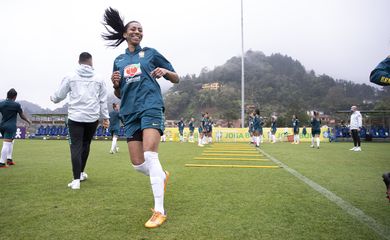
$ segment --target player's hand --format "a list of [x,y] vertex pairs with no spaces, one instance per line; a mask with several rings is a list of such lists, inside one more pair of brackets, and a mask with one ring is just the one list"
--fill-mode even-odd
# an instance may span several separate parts
[[121,76],[119,71],[115,71],[112,73],[111,80],[113,84],[113,87],[116,89],[120,87]]
[[168,73],[168,70],[167,70],[163,68],[159,68],[159,67],[155,69],[151,72],[152,77],[156,78],[160,78],[162,77]]
[[110,119],[103,119],[103,123],[102,124],[104,128],[108,128],[110,123],[109,120]]

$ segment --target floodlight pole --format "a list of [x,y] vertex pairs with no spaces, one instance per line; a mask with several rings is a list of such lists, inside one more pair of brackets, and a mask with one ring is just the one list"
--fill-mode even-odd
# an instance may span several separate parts
[[244,116],[244,106],[245,108],[244,101],[245,97],[244,84],[244,43],[243,24],[243,0],[241,0],[241,34],[242,50],[242,54],[241,65],[242,69],[241,74],[241,127],[244,128],[245,121]]

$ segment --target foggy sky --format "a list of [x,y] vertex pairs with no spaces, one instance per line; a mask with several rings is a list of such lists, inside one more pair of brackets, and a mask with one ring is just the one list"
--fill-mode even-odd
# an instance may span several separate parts
[[[199,74],[203,67],[207,67],[211,70],[216,66],[224,64],[231,57],[241,55],[240,0],[145,0],[141,1],[121,0],[65,0],[48,1],[38,0],[1,0],[0,5],[1,36],[0,41],[0,99],[5,97],[7,91],[13,86],[18,92],[18,100],[27,100],[52,109],[64,104],[54,105],[49,101],[49,97],[58,87],[63,77],[77,67],[78,55],[85,50],[93,55],[95,69],[105,78],[108,89],[112,90],[110,80],[113,61],[117,55],[123,53],[127,45],[125,43],[115,49],[106,47],[100,35],[105,30],[101,23],[104,10],[110,6],[119,10],[125,21],[136,20],[143,24],[144,36],[141,45],[155,48],[170,61],[180,76],[188,74]],[[290,56],[300,61],[308,71],[313,70],[318,74],[327,74],[334,78],[369,84],[368,76],[371,70],[390,53],[390,23],[388,16],[390,1],[379,0],[244,0],[244,40],[245,50],[263,51],[266,55],[277,53]],[[161,78],[160,83],[165,89],[172,85]]]

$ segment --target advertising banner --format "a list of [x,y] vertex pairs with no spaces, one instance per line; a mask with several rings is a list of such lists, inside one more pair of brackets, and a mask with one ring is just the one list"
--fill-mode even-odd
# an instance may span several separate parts
[[[212,132],[213,142],[250,142],[250,135],[247,128],[224,128],[214,127]],[[278,142],[283,142],[292,141],[293,132],[293,128],[278,128],[275,135]],[[178,128],[166,128],[164,132],[167,141],[176,142],[180,141]],[[311,142],[311,128],[306,128],[306,134],[303,134],[303,128],[300,128],[300,134],[299,132],[301,142]],[[263,142],[270,142],[271,136],[270,128],[263,128]],[[321,141],[328,141],[328,127],[321,129],[320,137]],[[189,137],[189,131],[186,127],[183,134],[184,136],[184,141],[188,141]],[[199,135],[197,129],[195,129],[194,136],[194,141],[197,142]]]

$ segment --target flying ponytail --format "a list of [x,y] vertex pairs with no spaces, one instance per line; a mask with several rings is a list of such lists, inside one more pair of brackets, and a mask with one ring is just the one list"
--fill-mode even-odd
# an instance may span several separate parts
[[125,39],[122,34],[126,32],[126,26],[125,26],[122,18],[117,10],[110,7],[105,10],[105,11],[103,24],[106,29],[108,33],[102,33],[101,37],[105,40],[111,41],[110,42],[107,46],[116,47],[118,47]]

